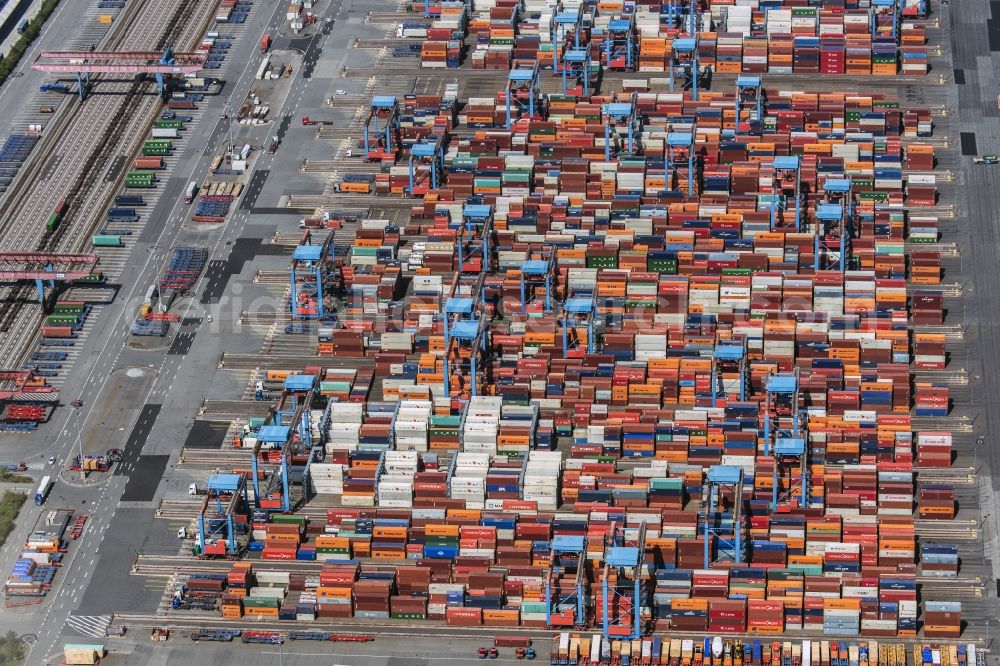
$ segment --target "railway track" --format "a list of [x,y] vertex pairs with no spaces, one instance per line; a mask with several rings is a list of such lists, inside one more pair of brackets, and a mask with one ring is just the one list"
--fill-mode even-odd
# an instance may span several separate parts
[[[335,623],[318,619],[308,625],[310,631],[375,634],[377,642],[403,637],[428,636],[444,640],[464,640],[490,643],[497,633],[496,627],[448,627],[443,622],[394,620],[382,621],[349,619]],[[156,626],[174,631],[196,630],[204,628],[226,628],[259,631],[287,632],[296,628],[294,624],[278,621],[224,620],[218,617],[185,617],[174,611],[168,615],[114,614],[112,624],[128,626],[130,630],[141,629],[150,630]],[[543,650],[559,631],[524,627],[503,627],[503,633],[530,636]],[[989,651],[989,641],[981,637],[957,641],[934,639],[934,643],[939,645],[976,643],[982,650]],[[706,632],[694,633],[671,630],[668,636],[676,638],[704,639]],[[789,631],[783,635],[785,640],[815,637],[811,632]],[[921,639],[897,638],[890,641],[909,646],[931,642]],[[748,634],[733,634],[726,637],[751,641],[759,636]],[[598,628],[572,632],[584,635],[601,632]]]
[[[136,81],[101,84],[100,93],[82,103],[76,99],[62,106],[59,113],[45,129],[43,138],[0,204],[7,213],[0,221],[0,236],[3,250],[31,250],[73,253],[87,250],[90,236],[101,222],[103,211],[120,184],[125,168],[109,169],[119,157],[129,158],[136,150],[162,103],[151,84]],[[179,50],[188,50],[196,44],[213,15],[215,3],[204,3],[194,0],[127,4],[101,49],[158,51],[168,44]],[[37,305],[26,305],[35,291],[28,286],[0,289],[0,355],[8,365],[18,366],[37,340],[41,313]],[[46,235],[43,222],[63,197],[69,208],[56,232]]]

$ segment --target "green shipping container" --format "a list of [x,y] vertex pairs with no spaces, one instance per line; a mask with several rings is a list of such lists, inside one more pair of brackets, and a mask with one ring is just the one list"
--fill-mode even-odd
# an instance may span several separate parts
[[587,256],[586,263],[587,268],[598,268],[615,269],[618,267],[617,256]]
[[154,126],[157,128],[168,128],[183,129],[184,125],[182,121],[174,119],[161,119],[157,120]]
[[280,514],[273,514],[269,517],[272,523],[283,524],[292,524],[305,525],[307,522],[307,517],[302,515]]
[[46,231],[52,233],[56,228],[60,220],[58,213],[53,212],[49,217],[46,224]]
[[94,235],[92,238],[92,245],[99,247],[122,247],[124,244],[121,236],[115,235]]

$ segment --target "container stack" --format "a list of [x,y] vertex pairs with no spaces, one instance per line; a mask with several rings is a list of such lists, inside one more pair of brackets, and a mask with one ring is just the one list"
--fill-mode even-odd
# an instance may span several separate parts
[[462,450],[468,452],[493,454],[497,453],[497,448],[503,404],[502,398],[498,396],[473,396],[470,401],[463,421],[461,440]]
[[956,639],[960,637],[961,631],[961,602],[926,601],[924,616],[924,637],[932,638]]
[[561,453],[554,451],[548,451],[534,450],[529,453],[524,475],[524,484],[522,500],[535,502],[539,511],[555,511],[557,507],[559,494],[559,483],[561,468]]
[[396,449],[402,451],[409,451],[426,452],[428,448],[428,430],[433,404],[428,400],[401,400],[393,428]]
[[486,453],[461,452],[456,454],[453,471],[449,481],[449,496],[453,499],[464,501],[464,507],[468,509],[481,509],[485,508],[486,488],[486,477],[490,464],[490,455]]
[[383,469],[378,481],[376,502],[378,507],[393,508],[411,508],[413,504],[413,498],[414,478],[418,471],[419,461],[416,451],[386,451],[383,463]]
[[956,577],[959,570],[959,558],[957,546],[950,544],[927,544],[921,544],[921,553],[920,557],[921,565],[921,575],[935,577]]
[[360,441],[360,432],[362,428],[364,405],[359,403],[351,403],[331,402],[328,406],[328,416],[325,449],[328,454],[337,451],[352,451],[357,449]]
[[344,465],[328,463],[314,463],[310,467],[310,481],[315,492],[320,495],[335,495],[339,496],[343,495],[344,489]]
[[917,511],[920,518],[924,520],[949,520],[954,519],[956,509],[954,488],[948,485],[942,484],[921,484],[918,490],[919,496]]

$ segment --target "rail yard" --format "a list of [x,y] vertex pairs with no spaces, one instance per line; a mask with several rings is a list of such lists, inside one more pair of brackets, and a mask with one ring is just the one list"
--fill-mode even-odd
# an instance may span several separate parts
[[532,660],[556,664],[669,664],[676,666],[978,666],[996,661],[1000,505],[996,502],[1000,277],[997,273],[1000,121],[995,4],[983,0],[643,1],[532,0],[212,1],[87,0],[71,12],[57,9],[0,93],[0,463],[32,482],[5,484],[30,495],[0,553],[4,582],[0,624],[21,638],[28,663],[416,663]]

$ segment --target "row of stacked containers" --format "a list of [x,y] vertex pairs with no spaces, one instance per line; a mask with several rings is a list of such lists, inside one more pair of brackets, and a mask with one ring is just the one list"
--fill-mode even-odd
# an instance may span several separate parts
[[[459,68],[466,33],[474,37],[470,58],[475,69],[507,69],[515,59],[536,59],[545,69],[558,69],[563,51],[569,48],[586,50],[593,66],[644,72],[665,72],[670,65],[674,39],[697,36],[698,63],[721,74],[756,73],[801,73],[894,75],[898,73],[920,75],[928,73],[926,36],[921,19],[926,13],[925,2],[860,7],[856,4],[779,2],[756,3],[700,2],[695,4],[696,19],[691,23],[687,3],[633,2],[614,1],[594,3],[562,2],[558,8],[541,0],[490,0],[475,3],[475,9],[455,0],[414,4],[413,9],[433,20],[428,24],[414,24],[405,36],[423,35],[421,66]],[[612,45],[623,21],[631,24],[630,58]],[[579,34],[556,19],[558,14],[567,12],[581,15]],[[568,29],[573,39],[565,40]]]

